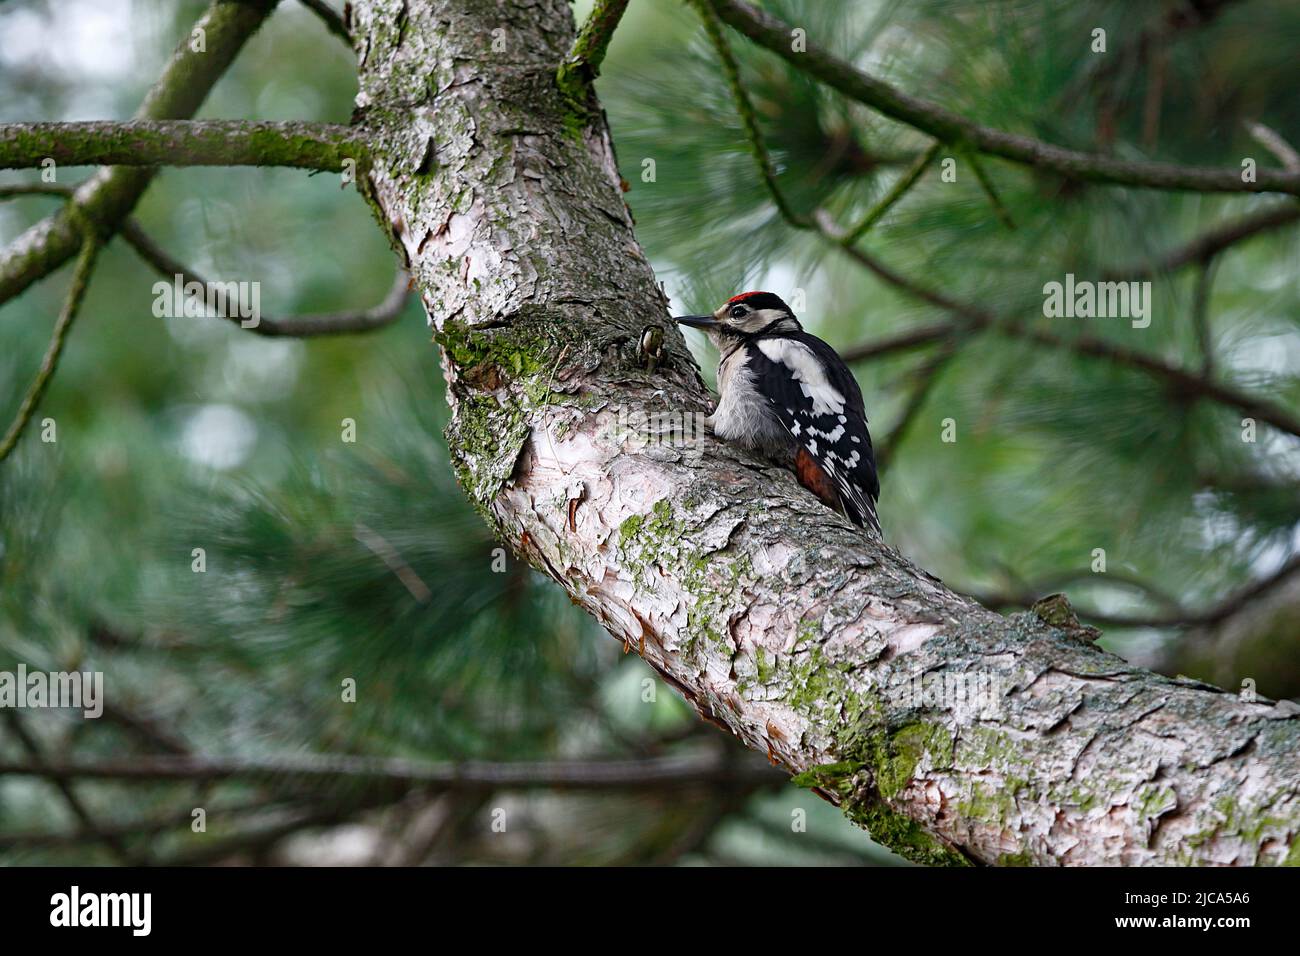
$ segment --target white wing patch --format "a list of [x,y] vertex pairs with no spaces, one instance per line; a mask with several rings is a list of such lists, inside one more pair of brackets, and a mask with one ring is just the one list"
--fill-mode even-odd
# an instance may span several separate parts
[[813,413],[820,415],[843,415],[845,398],[827,379],[819,361],[810,349],[802,343],[784,338],[759,339],[757,346],[770,361],[783,365],[791,370],[792,378],[798,382],[804,395],[813,402]]

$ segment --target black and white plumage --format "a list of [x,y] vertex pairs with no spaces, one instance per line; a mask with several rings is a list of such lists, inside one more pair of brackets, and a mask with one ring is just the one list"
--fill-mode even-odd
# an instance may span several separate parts
[[678,322],[704,330],[719,349],[718,387],[721,399],[709,421],[715,433],[793,468],[801,484],[858,525],[881,531],[876,512],[879,485],[861,392],[850,370],[827,343],[804,331],[788,306],[772,292],[749,292],[732,298],[712,315],[678,317]]

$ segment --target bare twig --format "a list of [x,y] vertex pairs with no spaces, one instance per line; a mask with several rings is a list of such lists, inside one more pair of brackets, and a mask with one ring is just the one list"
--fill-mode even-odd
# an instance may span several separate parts
[[868,212],[857,226],[849,230],[842,240],[846,245],[853,245],[918,181],[937,156],[943,144],[936,140],[929,148],[920,155],[873,208]]
[[925,403],[943,371],[957,354],[956,343],[950,339],[947,344],[912,373],[913,384],[902,412],[892,428],[876,444],[874,451],[877,468],[883,472],[895,455],[909,428]]
[[[380,329],[390,324],[400,316],[410,296],[409,277],[400,269],[382,303],[365,310],[349,310],[277,318],[263,315],[256,326],[248,326],[247,330],[256,334],[271,337],[307,337],[365,332]],[[119,231],[123,239],[151,266],[160,274],[170,279],[179,276],[182,283],[196,282],[206,287],[209,283],[167,252],[132,218],[122,220]],[[42,195],[71,199],[74,189],[54,184],[37,183],[0,186],[0,199],[26,195]],[[243,321],[238,314],[232,313],[221,316],[242,325]]]
[[319,18],[330,32],[339,37],[351,48],[352,43],[351,36],[342,16],[322,0],[300,0],[300,2]]
[[83,241],[81,253],[48,347],[36,376],[25,396],[14,419],[0,444],[0,463],[11,453],[32,417],[58,365],[68,332],[80,309],[100,247],[98,239],[88,231]]
[[[255,334],[270,337],[308,337],[373,331],[388,326],[400,316],[410,296],[409,279],[406,273],[399,269],[387,295],[378,305],[362,311],[350,310],[279,318],[263,315],[257,325],[244,326],[239,313],[226,309],[222,316]],[[170,278],[180,276],[182,283],[198,283],[204,287],[215,286],[167,253],[133,221],[127,221],[121,228],[122,236],[142,258],[161,275]]]
[[1172,250],[1149,265],[1107,271],[1102,277],[1109,281],[1124,281],[1139,280],[1165,273],[1171,273],[1191,264],[1206,262],[1231,247],[1249,238],[1293,224],[1300,221],[1300,204],[1287,201],[1249,214],[1238,219],[1215,226],[1182,246]]
[[1271,151],[1287,171],[1294,172],[1300,172],[1300,154],[1289,142],[1273,129],[1260,122],[1247,122],[1247,128],[1254,139]]
[[585,100],[590,90],[590,85],[598,75],[609,44],[630,0],[596,0],[594,7],[575,39],[573,44],[557,72],[556,80],[561,90],[574,100],[580,102]]

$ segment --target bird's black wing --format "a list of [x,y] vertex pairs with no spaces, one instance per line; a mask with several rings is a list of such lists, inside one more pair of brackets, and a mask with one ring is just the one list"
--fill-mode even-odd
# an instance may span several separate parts
[[874,506],[879,494],[879,484],[861,391],[851,372],[830,346],[814,336],[801,332],[790,335],[760,337],[749,343],[749,364],[755,383],[798,446],[807,450],[835,483],[846,510],[855,523],[879,527]]

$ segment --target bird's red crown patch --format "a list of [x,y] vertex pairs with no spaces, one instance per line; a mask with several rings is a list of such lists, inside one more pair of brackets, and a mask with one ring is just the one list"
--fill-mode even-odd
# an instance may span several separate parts
[[750,297],[765,294],[761,291],[756,291],[744,292],[733,297],[728,300],[729,304],[744,300]]

